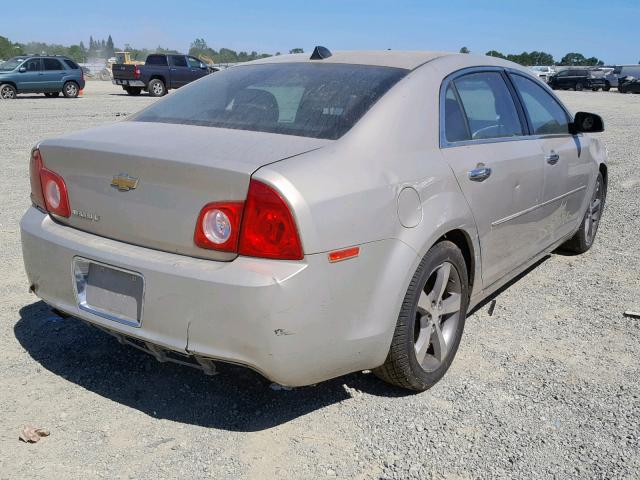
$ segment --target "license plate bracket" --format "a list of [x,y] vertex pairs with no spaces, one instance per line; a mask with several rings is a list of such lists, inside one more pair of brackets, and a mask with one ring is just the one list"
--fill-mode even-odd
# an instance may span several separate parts
[[144,293],[144,277],[139,273],[79,257],[75,257],[73,262],[74,286],[77,302],[80,309],[110,320],[140,328],[142,316]]

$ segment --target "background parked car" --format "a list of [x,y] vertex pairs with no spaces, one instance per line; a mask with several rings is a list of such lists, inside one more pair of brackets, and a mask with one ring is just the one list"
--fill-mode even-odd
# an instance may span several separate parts
[[628,77],[623,77],[619,79],[618,91],[621,93],[640,93],[640,79],[632,76],[626,76]]
[[150,96],[160,97],[166,94],[169,89],[179,88],[212,72],[211,68],[198,58],[186,55],[176,55],[154,54],[148,56],[144,65],[122,64],[113,64],[112,71],[114,84],[121,85],[126,92],[131,95],[139,95],[142,90],[148,91]]
[[79,65],[67,57],[59,56],[30,55],[26,56],[15,57],[5,62],[0,65],[0,99],[14,99],[18,94],[29,93],[43,93],[49,97],[56,97],[62,92],[66,98],[76,98],[85,85],[84,73]]
[[533,66],[529,68],[533,74],[546,83],[552,75],[556,73],[552,67],[548,66]]
[[626,77],[631,76],[638,78],[640,78],[640,65],[618,65],[614,67],[612,72],[606,76],[606,80],[610,83],[611,87],[619,87],[619,80]]
[[606,91],[610,89],[602,75],[601,71],[594,70],[569,68],[561,71],[556,74],[551,76],[548,83],[552,89],[561,89],[565,90],[572,89],[578,91],[588,88],[593,90],[602,89]]

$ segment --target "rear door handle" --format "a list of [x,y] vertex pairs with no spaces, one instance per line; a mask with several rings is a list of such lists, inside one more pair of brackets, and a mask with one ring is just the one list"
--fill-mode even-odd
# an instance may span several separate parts
[[560,158],[559,154],[555,153],[553,153],[546,156],[545,159],[548,164],[553,165],[557,164]]
[[473,169],[468,172],[468,176],[471,181],[478,182],[482,182],[489,178],[492,172],[492,169],[487,167],[478,167]]

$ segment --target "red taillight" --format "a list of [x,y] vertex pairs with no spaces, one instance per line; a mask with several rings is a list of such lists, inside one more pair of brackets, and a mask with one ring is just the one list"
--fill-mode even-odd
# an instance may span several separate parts
[[237,252],[240,228],[243,206],[243,202],[219,202],[207,204],[203,207],[199,215],[194,236],[194,241],[196,245],[202,248],[233,252]]
[[282,197],[272,188],[265,184],[255,180],[251,180],[243,215],[238,254],[242,255],[266,258],[289,260],[298,260],[303,258],[302,249],[295,222],[288,206]]
[[34,149],[31,159],[30,167],[31,199],[35,206],[52,214],[64,217],[70,217],[70,210],[67,189],[64,181],[61,176],[45,167],[39,149]]
[[140,69],[138,65],[135,65],[134,68],[134,79],[139,79],[140,77]]
[[302,248],[293,216],[287,204],[277,191],[265,184],[251,179],[246,202],[216,202],[205,205],[199,214],[194,235],[194,242],[198,247],[216,250],[234,252],[247,256],[287,260],[299,260],[303,258]]

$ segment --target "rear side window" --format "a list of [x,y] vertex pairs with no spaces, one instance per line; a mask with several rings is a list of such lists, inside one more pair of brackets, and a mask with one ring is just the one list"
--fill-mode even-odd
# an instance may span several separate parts
[[470,135],[472,140],[523,136],[523,129],[511,94],[500,72],[483,72],[465,75],[453,80],[466,117]]
[[171,58],[171,62],[173,66],[182,67],[187,67],[187,62],[185,57],[184,56],[172,55]]
[[518,75],[512,75],[512,80],[522,99],[522,102],[531,124],[532,134],[540,135],[557,134],[569,134],[569,118],[562,106],[547,92],[533,81],[522,76]]
[[145,63],[148,65],[154,65],[167,66],[167,60],[166,56],[162,55],[149,55],[147,58]]
[[450,84],[445,95],[445,103],[444,107],[445,113],[445,137],[448,142],[454,142],[470,140],[470,135],[468,130],[464,112],[463,111],[456,93]]
[[73,69],[75,70],[80,68],[76,63],[71,60],[67,59],[64,59],[64,63],[71,69]]
[[227,69],[184,87],[144,110],[131,120],[138,121],[195,125],[276,133],[326,139],[337,139],[343,135],[394,85],[409,72],[404,69],[361,65],[339,64],[285,63],[238,66]]
[[45,58],[41,60],[43,60],[44,70],[48,71],[59,70],[64,70],[64,68],[59,60],[55,59],[47,58]]

